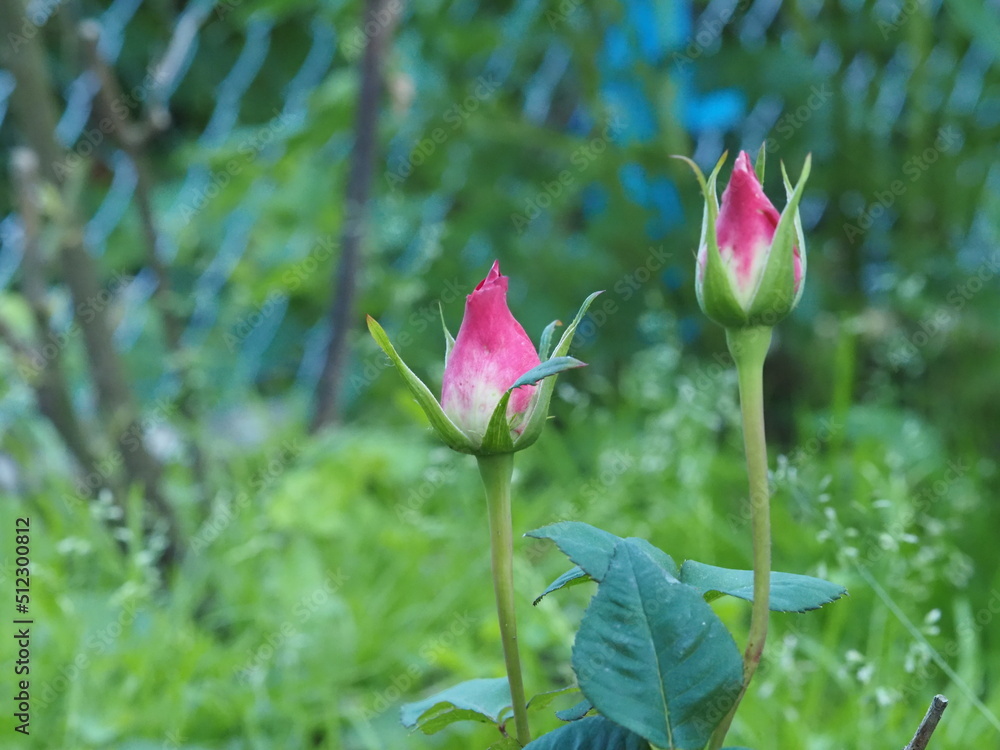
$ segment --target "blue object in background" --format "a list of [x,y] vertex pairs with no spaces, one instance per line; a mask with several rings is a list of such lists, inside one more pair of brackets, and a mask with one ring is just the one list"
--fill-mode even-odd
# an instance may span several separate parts
[[[661,67],[670,66],[670,76],[677,86],[674,116],[687,131],[696,136],[706,133],[724,133],[740,127],[745,119],[746,97],[738,89],[725,89],[702,93],[696,89],[692,66],[673,61],[691,42],[694,8],[684,0],[624,0],[624,19],[606,29],[598,62],[602,79],[600,88],[602,101],[620,127],[611,137],[619,144],[656,142],[662,136],[656,103],[649,98],[656,93],[645,91],[635,69],[640,66]],[[618,177],[627,198],[650,212],[644,231],[651,241],[659,241],[683,223],[685,218],[678,188],[668,176],[649,172],[640,163],[628,163],[619,170]],[[597,184],[589,186],[583,195],[584,216],[592,217],[604,211],[608,205],[606,189]],[[689,276],[682,267],[689,259],[677,258],[675,263],[663,270],[661,280],[669,290],[678,290]],[[576,112],[571,121],[570,132],[586,132],[593,119],[587,112]],[[697,338],[701,327],[696,321],[681,321],[682,336],[687,341]]]

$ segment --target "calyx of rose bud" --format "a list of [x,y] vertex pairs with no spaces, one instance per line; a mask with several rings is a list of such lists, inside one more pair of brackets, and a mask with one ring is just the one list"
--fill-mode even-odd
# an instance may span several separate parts
[[811,167],[811,156],[807,156],[797,184],[792,187],[783,163],[781,169],[787,197],[786,206],[780,214],[763,192],[765,150],[761,146],[755,171],[746,152],[739,155],[720,207],[716,190],[717,176],[727,157],[724,153],[707,180],[694,162],[681,156],[693,169],[701,187],[705,201],[701,238],[697,257],[696,292],[700,306],[708,317],[727,328],[771,327],[788,315],[797,304],[803,292],[806,268],[805,244],[798,207]]
[[506,302],[507,277],[501,275],[496,262],[487,276],[467,298],[465,314],[457,339],[452,337],[442,319],[446,341],[446,360],[441,403],[401,359],[381,326],[369,315],[367,321],[372,336],[397,368],[438,435],[454,450],[477,455],[491,455],[522,450],[537,441],[546,420],[557,374],[567,369],[584,366],[583,362],[567,355],[578,324],[598,292],[589,296],[549,356],[549,350],[557,321],[547,326],[537,353],[523,329],[510,312]]

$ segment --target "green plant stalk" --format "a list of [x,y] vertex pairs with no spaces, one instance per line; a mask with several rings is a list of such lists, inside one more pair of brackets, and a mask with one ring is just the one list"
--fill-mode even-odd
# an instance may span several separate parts
[[513,453],[477,457],[487,497],[491,546],[492,574],[505,661],[513,707],[517,742],[523,746],[531,740],[517,639],[516,618],[513,579],[513,550],[510,487],[513,468]]
[[764,421],[763,388],[763,367],[773,331],[768,326],[742,329],[727,329],[727,341],[737,369],[750,495],[754,596],[748,640],[744,655],[744,677],[741,689],[733,705],[711,737],[707,750],[717,750],[721,747],[741,701],[761,660],[768,628],[771,560],[770,512],[767,452]]

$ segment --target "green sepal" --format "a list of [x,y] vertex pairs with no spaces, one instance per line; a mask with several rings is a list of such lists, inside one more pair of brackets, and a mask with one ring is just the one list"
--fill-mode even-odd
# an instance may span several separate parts
[[[797,204],[797,199],[794,217],[794,222],[798,246],[800,250],[801,282],[794,299],[793,308],[797,305],[804,291],[807,268],[807,255],[804,235],[801,223],[801,219]],[[786,201],[791,203],[796,189],[791,183],[782,163],[782,175],[786,193]],[[811,154],[807,154],[807,158],[804,168],[811,167]]]
[[476,455],[490,455],[500,453],[508,453],[521,449],[520,440],[515,441],[511,436],[512,425],[507,418],[508,403],[512,393],[516,388],[532,385],[543,379],[553,376],[565,370],[586,366],[583,362],[572,357],[562,356],[548,359],[521,375],[503,395],[495,408],[480,447],[476,450]]
[[562,325],[562,321],[556,320],[550,323],[543,331],[540,342],[538,352],[540,361],[545,361],[548,357],[551,349],[553,336],[556,328]]
[[446,367],[453,348],[455,344],[455,340],[447,327],[444,317],[443,308],[440,302],[438,304],[441,321],[446,343],[445,363]]
[[476,451],[476,455],[489,455],[503,453],[510,453],[514,451],[514,444],[511,435],[511,428],[507,416],[508,403],[513,389],[509,389],[501,397],[492,414],[481,444]]
[[705,247],[706,260],[702,284],[696,284],[696,294],[700,307],[707,316],[718,324],[728,327],[739,327],[747,324],[747,314],[733,292],[731,276],[719,251],[716,226],[720,208],[717,195],[716,184],[719,172],[727,157],[724,152],[707,181],[697,164],[687,157],[679,156],[674,157],[686,162],[693,170],[701,188],[705,202],[700,243]]
[[553,356],[534,367],[519,377],[508,391],[521,387],[534,384],[543,379],[567,370],[587,366],[584,362],[569,356]]
[[444,442],[452,449],[462,453],[475,453],[475,447],[470,439],[453,423],[429,389],[413,372],[405,363],[397,353],[384,330],[374,318],[367,316],[367,324],[370,332],[376,342],[394,364],[414,397],[425,413],[431,425]]
[[755,162],[755,170],[757,178],[761,185],[763,186],[765,177],[766,153],[766,140],[761,143]]
[[[526,416],[525,428],[515,442],[516,450],[521,450],[533,444],[540,436],[548,417],[549,404],[555,387],[556,378],[552,377],[545,380],[539,388],[533,400],[533,404]],[[574,319],[560,338],[549,360],[566,356],[572,343],[577,327],[593,301],[602,291],[590,294],[583,303]]]
[[[798,300],[802,285],[797,292],[794,283],[794,245],[800,243],[800,256],[805,257],[805,249],[801,234],[798,206],[811,169],[811,155],[807,155],[798,183],[790,193],[785,207],[780,217],[769,251],[767,260],[750,303],[748,324],[754,326],[774,326],[791,312]],[[790,185],[783,162],[781,167],[787,193]]]

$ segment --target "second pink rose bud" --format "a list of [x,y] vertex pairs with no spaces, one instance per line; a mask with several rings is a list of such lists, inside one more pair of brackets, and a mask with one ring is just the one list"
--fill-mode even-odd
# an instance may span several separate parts
[[719,162],[707,181],[691,161],[702,187],[706,205],[697,261],[696,290],[700,307],[711,319],[728,328],[773,326],[794,309],[802,293],[806,267],[805,245],[798,206],[810,169],[810,157],[806,159],[798,184],[793,189],[782,167],[787,199],[785,210],[780,214],[762,189],[764,153],[762,149],[755,170],[746,151],[739,154],[720,207],[716,193],[716,180],[726,155]]

